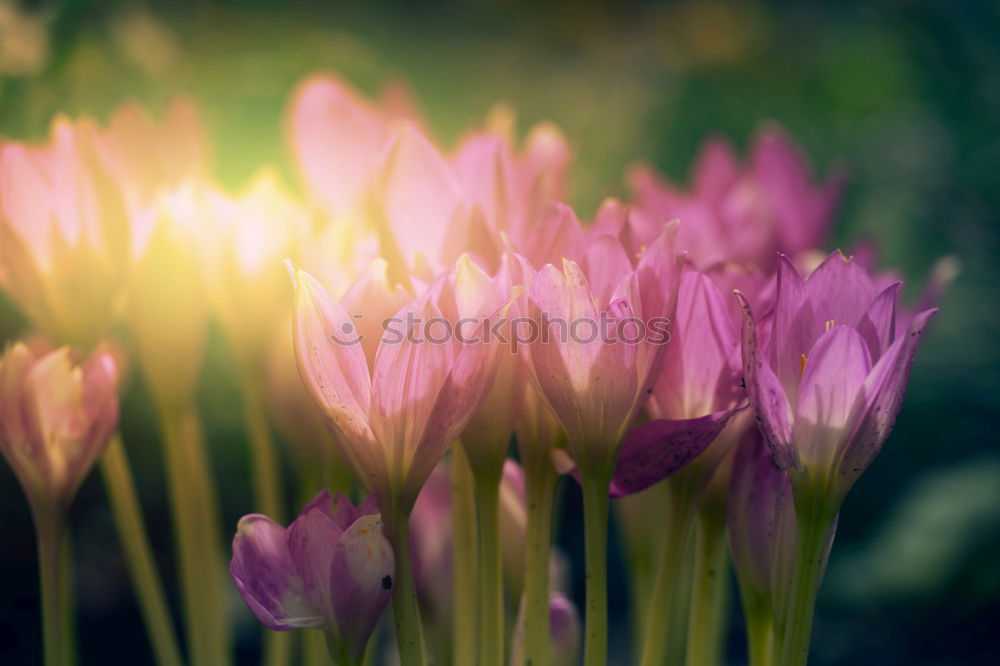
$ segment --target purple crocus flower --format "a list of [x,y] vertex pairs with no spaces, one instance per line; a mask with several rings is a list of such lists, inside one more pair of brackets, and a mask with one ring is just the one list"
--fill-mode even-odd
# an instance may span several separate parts
[[395,579],[395,559],[372,494],[356,508],[341,493],[333,497],[325,490],[315,497],[287,529],[262,514],[250,514],[240,519],[234,541],[230,571],[243,598],[258,619],[268,628],[281,631],[302,628],[324,629],[333,656],[347,664],[359,663],[374,628],[390,600]]
[[776,465],[788,471],[793,487],[821,489],[832,509],[838,507],[844,496],[881,449],[899,411],[919,337],[935,309],[928,309],[912,317],[904,333],[896,333],[896,311],[901,283],[896,282],[878,292],[869,274],[855,261],[835,251],[805,280],[787,257],[781,257],[778,273],[777,297],[767,341],[762,334],[767,326],[758,326],[749,302],[737,291],[744,313],[742,352],[747,392]]

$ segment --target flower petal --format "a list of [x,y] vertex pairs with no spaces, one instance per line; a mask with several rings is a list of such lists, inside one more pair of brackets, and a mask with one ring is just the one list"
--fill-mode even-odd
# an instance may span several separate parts
[[904,335],[895,341],[877,363],[860,388],[850,417],[851,429],[839,466],[841,483],[845,493],[868,466],[880,450],[890,433],[903,399],[911,367],[920,337],[930,318],[938,312],[935,308],[921,313],[914,318]]
[[287,529],[287,546],[295,571],[300,579],[307,599],[328,620],[333,618],[333,599],[331,595],[331,565],[334,559],[335,547],[343,532],[336,524],[331,516],[321,509],[314,508],[304,511]]
[[632,429],[626,437],[617,462],[610,490],[611,497],[621,497],[639,492],[669,476],[693,460],[714,441],[731,417],[740,408],[733,408],[691,419],[675,420],[653,420]]
[[798,463],[796,452],[791,441],[793,415],[791,407],[782,385],[768,363],[763,350],[758,343],[758,337],[754,317],[749,304],[738,290],[736,294],[744,313],[741,344],[745,386],[759,425],[776,463],[780,468],[797,467]]
[[840,325],[831,329],[818,340],[808,354],[803,374],[793,432],[793,436],[801,465],[817,475],[839,457],[839,449],[850,425],[850,417],[855,400],[871,369],[871,359],[866,342],[855,329]]
[[241,518],[232,546],[233,554],[230,566],[230,572],[244,600],[258,619],[268,628],[276,630],[286,630],[305,627],[318,628],[324,625],[322,613],[305,598],[301,579],[296,572],[286,541],[285,529],[266,516],[253,514]]

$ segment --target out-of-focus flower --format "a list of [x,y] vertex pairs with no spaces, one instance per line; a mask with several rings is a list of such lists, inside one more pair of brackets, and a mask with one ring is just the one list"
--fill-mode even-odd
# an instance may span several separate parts
[[750,400],[776,464],[789,472],[793,488],[823,493],[834,510],[880,450],[900,408],[919,336],[935,310],[925,310],[914,317],[905,331],[897,334],[895,329],[899,282],[878,292],[867,272],[852,260],[835,251],[804,281],[786,256],[779,265],[777,298],[769,340],[764,344],[748,301],[738,293],[745,313],[742,346],[745,379]]
[[140,363],[159,407],[184,405],[193,395],[201,365],[208,310],[208,299],[206,283],[207,244],[204,217],[210,209],[208,202],[209,193],[204,186],[190,184],[159,195],[155,204],[133,217],[131,269],[128,278],[128,320]]
[[161,189],[175,188],[189,181],[204,182],[208,180],[211,164],[209,144],[198,107],[190,100],[183,98],[173,99],[158,122],[150,114],[147,109],[136,103],[127,103],[118,107],[101,136],[100,148],[102,158],[125,195],[132,212],[152,203]]
[[282,261],[289,257],[298,257],[309,236],[310,221],[305,211],[286,195],[273,173],[262,171],[253,177],[242,193],[233,198],[211,190],[206,197],[205,224],[213,229],[208,238],[211,261],[207,262],[209,287],[223,331],[234,346],[238,357],[245,363],[258,363],[272,337],[274,327],[291,305],[287,271]]
[[[747,404],[739,386],[738,349],[739,343],[736,325],[719,290],[706,274],[695,271],[685,271],[679,287],[676,315],[661,373],[647,407],[651,420],[633,429],[625,439],[610,490],[615,497],[642,491],[693,460],[718,462],[725,455],[724,446],[713,444],[732,416]],[[706,484],[715,464],[704,475]],[[710,444],[713,451],[710,457],[705,450]]]
[[534,319],[539,323],[541,335],[529,348],[536,383],[567,434],[568,449],[582,473],[609,469],[615,460],[623,437],[657,381],[667,340],[666,322],[673,317],[681,267],[675,249],[676,223],[665,227],[634,265],[616,238],[609,235],[589,240],[585,258],[586,273],[579,263],[564,259],[561,271],[550,263],[541,269],[533,280],[530,293]]
[[33,76],[40,73],[48,61],[50,48],[48,28],[49,16],[41,13],[26,13],[22,11],[20,2],[12,0],[2,0],[0,4],[0,74],[7,76]]
[[[572,601],[558,591],[550,594],[549,607],[549,620],[552,662],[553,666],[571,666],[578,663],[582,633],[582,629],[578,612]],[[514,631],[510,662],[511,666],[520,666],[524,660],[524,614],[522,605]]]
[[79,486],[106,446],[118,421],[117,374],[115,362],[110,352],[99,347],[81,364],[75,360],[69,348],[65,347],[37,356],[25,344],[17,343],[7,349],[0,361],[0,448],[13,469],[29,500],[36,520],[60,520]]
[[232,546],[231,574],[244,600],[261,623],[273,630],[288,630],[300,628],[319,628],[327,632],[329,645],[335,659],[347,657],[346,663],[356,663],[363,657],[369,638],[390,600],[394,583],[395,559],[373,497],[356,508],[342,494],[332,498],[323,490],[287,529],[265,516],[258,514],[247,515],[240,520]]
[[630,219],[635,237],[641,242],[653,236],[667,220],[678,218],[683,221],[678,237],[678,248],[687,252],[697,267],[706,268],[722,262],[746,263],[769,273],[776,266],[778,251],[792,255],[821,246],[827,234],[842,186],[843,174],[839,169],[833,169],[822,184],[814,184],[808,163],[788,136],[778,126],[768,125],[759,131],[754,139],[747,164],[742,164],[730,144],[720,137],[706,140],[695,163],[690,191],[662,181],[646,166],[635,167],[628,178],[636,195],[636,214]]
[[36,147],[14,142],[0,144],[0,276],[4,289],[49,339],[89,349],[106,336],[119,297],[128,236],[126,209],[122,194],[98,156],[98,127],[90,120],[73,121],[60,117],[53,122],[50,143]]
[[[361,481],[376,493],[384,513],[398,509],[407,515],[424,481],[482,403],[491,387],[500,357],[499,342],[476,335],[477,342],[462,344],[456,336],[446,336],[433,326],[447,320],[439,305],[452,284],[445,274],[422,295],[395,313],[393,328],[382,334],[371,369],[351,316],[309,273],[294,269],[296,321],[294,338],[299,368],[314,400],[321,406],[344,444],[344,452]],[[460,292],[464,286],[456,284],[455,291]]]

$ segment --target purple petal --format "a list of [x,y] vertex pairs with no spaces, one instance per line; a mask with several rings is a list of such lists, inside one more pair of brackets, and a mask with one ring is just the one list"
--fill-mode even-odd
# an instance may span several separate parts
[[852,427],[840,464],[840,476],[845,493],[868,466],[878,453],[891,431],[903,399],[907,382],[919,339],[930,318],[937,313],[936,308],[922,312],[913,319],[903,337],[897,339],[876,364],[860,389],[850,419]]
[[285,529],[266,516],[252,514],[241,518],[232,544],[233,554],[230,566],[230,572],[242,597],[256,617],[268,628],[276,630],[286,630],[305,627],[316,628],[324,626],[324,619],[320,611],[305,596],[302,582],[295,569],[286,540]]
[[744,370],[744,380],[750,401],[762,433],[776,463],[780,468],[796,467],[798,463],[796,453],[791,441],[793,414],[783,387],[767,362],[758,340],[754,317],[749,304],[741,293],[735,292],[744,312],[744,320],[742,330],[742,355]]
[[819,474],[836,456],[850,425],[850,416],[857,396],[871,369],[871,361],[866,342],[856,330],[842,326],[832,328],[819,339],[808,354],[803,374],[793,434],[800,464]]
[[312,605],[319,609],[324,617],[329,619],[333,617],[333,601],[330,595],[330,573],[336,544],[343,532],[326,512],[320,509],[311,509],[298,517],[287,529],[287,547],[296,571],[302,583],[305,594]]
[[667,477],[690,462],[712,443],[737,409],[728,409],[693,419],[677,420],[655,420],[633,428],[626,437],[618,459],[610,490],[610,497],[621,497],[639,492]]
[[788,257],[783,255],[779,259],[777,278],[777,294],[773,330],[773,367],[791,405],[796,403],[801,375],[801,355],[808,352],[819,333],[814,331],[814,322],[816,318],[812,310],[812,304],[807,298],[805,283]]
[[872,359],[879,359],[895,338],[896,308],[899,293],[902,283],[898,281],[890,285],[879,294],[861,317],[856,327],[868,345]]

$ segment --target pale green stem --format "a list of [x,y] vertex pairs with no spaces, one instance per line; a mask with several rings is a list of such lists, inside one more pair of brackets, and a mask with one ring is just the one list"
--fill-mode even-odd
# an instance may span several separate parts
[[504,614],[503,575],[501,553],[499,515],[499,501],[500,469],[475,472],[476,503],[479,533],[480,558],[479,613],[480,624],[478,660],[479,666],[502,666],[504,662]]
[[584,510],[585,560],[585,615],[584,666],[606,666],[608,651],[607,566],[610,474],[605,471],[590,471],[586,474],[581,469]]
[[[687,579],[681,573],[684,568],[684,561],[688,553],[694,520],[695,509],[689,495],[681,492],[672,492],[670,499],[666,523],[667,529],[662,546],[655,580],[650,597],[649,609],[646,615],[646,627],[641,662],[641,666],[663,666],[669,649],[675,646],[685,638],[679,626],[683,626],[681,615],[684,610],[678,600]],[[677,659],[678,664],[683,657],[679,653]]]
[[[284,521],[284,504],[282,497],[280,462],[255,373],[247,371],[242,376],[242,389],[244,413],[250,444],[252,470],[256,503],[259,511],[279,522]],[[277,632],[263,629],[263,663],[267,666],[283,666],[290,661],[291,637],[290,632]]]
[[391,511],[382,516],[387,519],[387,529],[394,551],[396,566],[396,577],[393,593],[393,610],[400,661],[400,666],[424,666],[425,658],[423,637],[418,603],[409,552],[409,534],[408,523],[411,506],[401,510],[397,507],[396,511]]
[[61,582],[61,601],[64,649],[63,654],[63,666],[76,666],[78,661],[77,648],[76,598],[74,582],[74,570],[73,541],[68,530],[64,529],[61,537],[60,558],[62,567]]
[[549,460],[533,461],[525,459],[526,526],[524,636],[523,650],[524,656],[523,666],[539,666],[551,663],[550,650],[549,599],[550,595],[549,564],[552,535],[552,515],[558,476]]
[[712,510],[703,509],[698,512],[698,518],[696,530],[694,569],[687,637],[686,666],[713,666],[721,663],[729,601],[729,572],[728,549],[724,515]]
[[328,666],[329,659],[326,647],[324,633],[318,630],[307,630],[302,632],[302,644],[303,656],[302,663],[306,666]]
[[185,625],[189,647],[189,656],[192,666],[225,666],[231,662],[230,645],[230,629],[225,614],[223,591],[223,563],[217,500],[209,473],[199,422],[192,407],[163,410],[161,415],[170,499],[177,542]]
[[795,507],[796,511],[797,539],[796,555],[791,587],[791,592],[784,629],[780,663],[784,666],[804,666],[807,662],[816,601],[823,572],[827,541],[836,511],[826,511],[820,495],[816,494],[801,498],[796,496]]
[[161,666],[181,666],[182,662],[180,650],[159,573],[156,567],[126,451],[120,435],[115,434],[101,459],[100,466],[111,508],[129,571],[151,640],[153,650],[157,663]]
[[64,597],[63,590],[65,570],[63,566],[61,551],[61,541],[64,523],[62,516],[53,511],[34,511],[34,518],[36,531],[42,614],[43,650],[45,666],[65,666],[69,647],[67,640],[63,604]]
[[452,617],[452,664],[475,664],[477,656],[478,608],[475,597],[479,579],[478,570],[478,540],[476,518],[475,484],[467,456],[461,446],[454,446],[450,460],[450,470],[453,542],[452,547]]
[[365,659],[355,660],[349,655],[342,641],[331,631],[324,631],[323,633],[326,643],[329,658],[335,666],[361,666]]
[[759,604],[754,607],[748,607],[748,604],[744,604],[744,616],[746,625],[748,656],[748,666],[771,666],[774,662],[774,646],[773,616],[765,604]]

